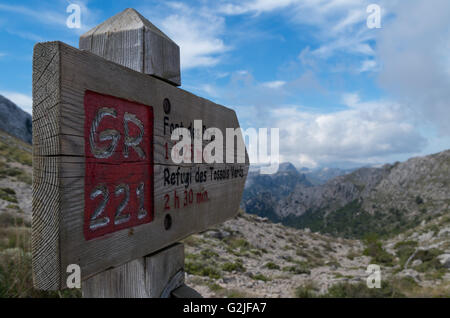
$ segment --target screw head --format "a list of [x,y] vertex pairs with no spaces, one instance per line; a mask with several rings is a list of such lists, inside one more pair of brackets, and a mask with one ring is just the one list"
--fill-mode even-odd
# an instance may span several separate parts
[[171,228],[172,224],[172,218],[169,213],[165,217],[164,222],[164,226],[165,230],[169,230]]
[[170,114],[171,110],[171,105],[170,100],[166,98],[167,99],[164,99],[163,103],[163,107],[165,114]]

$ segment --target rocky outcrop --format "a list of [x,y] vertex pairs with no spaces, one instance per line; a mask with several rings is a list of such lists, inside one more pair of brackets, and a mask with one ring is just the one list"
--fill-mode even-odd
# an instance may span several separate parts
[[241,204],[241,208],[249,212],[250,213],[257,214],[263,217],[268,217],[272,220],[277,220],[278,216],[276,213],[279,202],[290,195],[297,186],[311,187],[311,183],[307,180],[304,174],[300,174],[292,164],[288,163],[281,164],[277,173],[270,175],[263,175],[258,172],[260,171],[250,171],[247,179]]
[[32,116],[25,112],[12,102],[6,98],[0,95],[0,129],[30,144],[32,143]]
[[309,211],[314,211],[325,209],[330,211],[338,209],[361,197],[368,195],[373,187],[374,187],[387,175],[388,167],[380,169],[374,168],[362,168],[348,175],[340,176],[329,181],[325,185],[310,187],[306,187],[303,185],[298,185],[296,189],[287,197],[281,201],[276,210],[277,215],[283,218],[291,215],[300,216]]
[[324,184],[312,186],[305,175],[296,171],[282,172],[273,176],[250,176],[242,206],[245,210],[284,224],[300,228],[310,228],[315,231],[350,237],[362,237],[369,233],[377,233],[382,235],[399,233],[404,230],[418,225],[425,219],[448,213],[450,209],[450,149],[437,154],[414,158],[402,163],[388,164],[378,168],[362,168],[330,180]]
[[[380,264],[382,271],[382,279],[396,291],[394,297],[398,297],[399,293],[411,297],[448,297],[450,293],[450,271],[442,267],[449,262],[450,244],[445,230],[450,226],[448,216],[442,216],[390,239],[378,242],[392,258],[390,262],[378,263],[384,259],[367,256],[365,252],[367,246],[364,241],[337,238],[283,226],[254,215],[242,214],[236,218],[208,231],[191,237],[185,240],[186,256],[187,284],[206,297],[315,297],[328,292],[331,286],[338,284],[363,284],[359,291],[363,293],[368,276],[367,270],[368,264]],[[405,268],[404,261],[414,254],[411,263]],[[410,251],[404,247],[412,244],[413,248]],[[421,252],[414,253],[415,249]]]
[[321,185],[334,178],[350,173],[356,169],[344,169],[329,167],[322,167],[320,168],[312,169],[304,168],[300,168],[300,172],[305,174],[308,179],[312,184],[317,185]]

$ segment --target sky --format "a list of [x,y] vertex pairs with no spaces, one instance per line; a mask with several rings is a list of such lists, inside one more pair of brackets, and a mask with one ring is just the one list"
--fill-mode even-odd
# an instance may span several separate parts
[[[162,1],[158,0],[76,1],[61,0],[47,1],[0,1],[0,94],[10,99],[27,112],[32,113],[32,62],[33,46],[38,42],[59,40],[78,48],[79,36],[114,15],[129,7],[135,8],[177,43],[181,49],[182,88],[235,110],[242,128],[280,128],[280,160],[292,162],[298,167],[349,167],[384,164],[450,149],[450,1],[446,0],[244,0],[220,0]],[[81,9],[81,28],[69,28],[66,22],[71,13],[66,10],[70,4],[78,4]],[[380,28],[369,28],[367,21],[373,12],[366,11],[371,3],[381,7]]]

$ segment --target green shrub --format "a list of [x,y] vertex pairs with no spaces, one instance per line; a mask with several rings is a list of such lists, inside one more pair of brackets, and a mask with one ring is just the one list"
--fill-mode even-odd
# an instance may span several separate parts
[[382,264],[388,266],[393,266],[394,257],[383,248],[381,242],[379,242],[375,236],[368,236],[365,241],[366,247],[363,252],[363,255],[371,257],[372,264],[373,263],[378,264]]
[[204,242],[205,241],[195,235],[192,235],[181,241],[188,246],[190,246],[194,247],[198,246]]
[[300,298],[313,298],[317,297],[318,293],[318,288],[317,290],[316,286],[311,283],[304,285],[296,288],[294,293],[295,297]]
[[224,290],[225,289],[221,286],[215,283],[208,283],[207,285],[211,291],[216,292]]
[[8,228],[4,228],[0,229],[0,249],[4,249],[19,248],[25,252],[30,252],[31,248],[30,244],[31,232],[29,228],[23,228],[10,227]]
[[444,278],[448,271],[444,266],[438,265],[439,267],[433,271],[428,272],[425,274],[425,278],[428,280],[439,280]]
[[31,146],[29,146],[30,148],[26,150],[22,150],[28,148],[28,144],[27,147],[22,147],[21,145],[15,144],[13,140],[12,141],[11,139],[12,143],[6,143],[2,141],[0,143],[0,156],[6,158],[10,161],[18,162],[24,165],[31,166],[32,166],[32,161]]
[[237,260],[236,262],[227,262],[222,265],[222,270],[229,272],[235,271],[240,272],[245,272],[246,269],[245,268],[241,260]]
[[200,254],[205,258],[215,258],[220,256],[215,252],[209,249],[204,249],[206,250],[202,250]]
[[258,280],[266,282],[271,280],[271,279],[262,274],[258,273],[259,274],[252,274],[251,277],[252,279],[257,280]]
[[308,265],[305,263],[303,263],[299,262],[299,263],[293,266],[288,266],[283,268],[282,270],[288,272],[290,272],[297,275],[305,274],[310,275],[311,272]]
[[194,261],[194,262],[186,260],[185,265],[185,270],[188,274],[208,277],[213,279],[217,279],[221,278],[221,274],[219,270],[217,270],[215,266],[208,264],[209,265],[203,264],[201,263],[203,262],[198,262]]
[[355,258],[360,256],[360,254],[359,254],[354,250],[350,250],[347,255],[347,257],[348,259],[353,261]]
[[[26,228],[0,228],[0,244],[5,237],[9,238],[9,247],[0,246],[0,298],[66,298],[81,297],[81,290],[75,289],[71,289],[58,292],[48,292],[35,290],[33,286],[31,262],[31,255],[29,252],[30,238],[29,234],[30,230]],[[20,242],[14,239],[21,238]]]
[[421,250],[417,252],[414,258],[422,261],[422,264],[419,265],[415,267],[416,270],[420,272],[427,272],[433,270],[440,270],[444,267],[443,266],[437,258],[437,256],[443,254],[443,251],[433,248],[435,249],[425,250]]
[[18,203],[18,202],[15,191],[13,189],[7,188],[0,188],[0,199],[13,203]]
[[418,284],[413,278],[409,276],[405,276],[398,279],[394,280],[394,284],[398,289],[403,290],[411,290],[420,286]]
[[347,282],[341,283],[336,284],[329,288],[327,293],[322,297],[331,298],[393,298],[404,297],[404,294],[403,294],[386,281],[382,281],[381,288],[375,288],[369,289],[365,283],[352,284]]
[[31,185],[32,183],[32,177],[29,175],[25,173],[23,173],[19,174],[16,178],[17,180],[26,184]]
[[16,204],[9,204],[5,207],[8,209],[11,209],[17,211],[19,213],[23,213],[23,212],[20,207]]
[[409,258],[415,251],[418,245],[419,244],[415,241],[408,241],[404,242],[400,242],[395,245],[394,248],[396,250],[396,254],[399,259],[400,266],[403,267]]
[[297,249],[296,251],[296,255],[301,257],[308,258],[309,258],[309,257],[308,253],[301,249]]
[[248,250],[252,248],[251,247],[250,243],[243,238],[233,238],[233,237],[226,241],[230,248],[235,250],[238,249],[242,250],[244,249]]
[[250,252],[251,253],[257,256],[261,257],[263,253],[259,250],[257,249],[251,249]]
[[221,273],[216,262],[215,262],[214,258],[218,258],[219,256],[217,253],[209,249],[204,249],[198,254],[192,254],[190,253],[186,254],[185,267],[186,272],[193,275],[204,276],[212,278],[217,279],[221,277]]
[[420,205],[424,203],[423,199],[419,196],[416,196],[415,201],[417,205]]
[[23,217],[19,216],[16,216],[6,212],[4,213],[0,213],[0,226],[5,227],[3,228],[10,227],[20,227],[24,226],[26,227],[30,227],[31,225],[29,222],[25,221]]
[[223,294],[224,297],[229,298],[248,298],[249,296],[245,293],[241,291],[234,289],[230,289],[232,290],[225,290]]
[[443,254],[443,251],[439,250],[440,249],[432,248],[434,249],[425,250],[421,250],[417,252],[414,258],[415,259],[419,259],[423,262],[429,262],[435,260],[437,256]]
[[280,268],[280,266],[272,262],[269,262],[265,264],[265,267],[272,270],[279,270]]
[[[15,167],[11,167],[8,163],[1,161],[0,162],[0,178],[12,177],[18,180],[19,181],[29,184],[31,184],[31,175],[26,172],[25,170]],[[11,158],[7,157],[5,157],[9,159]]]

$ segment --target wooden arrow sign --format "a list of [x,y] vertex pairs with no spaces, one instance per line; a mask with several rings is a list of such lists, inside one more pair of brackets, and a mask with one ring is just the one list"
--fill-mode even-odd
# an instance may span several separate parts
[[[157,78],[132,70],[86,51],[82,51],[60,42],[37,43],[34,50],[33,71],[33,212],[32,237],[33,268],[35,287],[42,289],[61,289],[66,287],[67,267],[71,264],[79,264],[83,280],[105,270],[157,251],[194,233],[199,232],[233,217],[237,214],[248,169],[247,153],[234,155],[235,163],[226,163],[225,158],[231,149],[223,145],[223,163],[175,163],[171,154],[174,144],[171,134],[178,127],[186,127],[195,134],[202,133],[213,127],[222,131],[224,136],[227,128],[238,128],[239,124],[234,111],[189,93]],[[213,137],[203,138],[203,145],[213,142]],[[244,143],[239,135],[235,143]],[[201,129],[194,129],[200,119]]]

